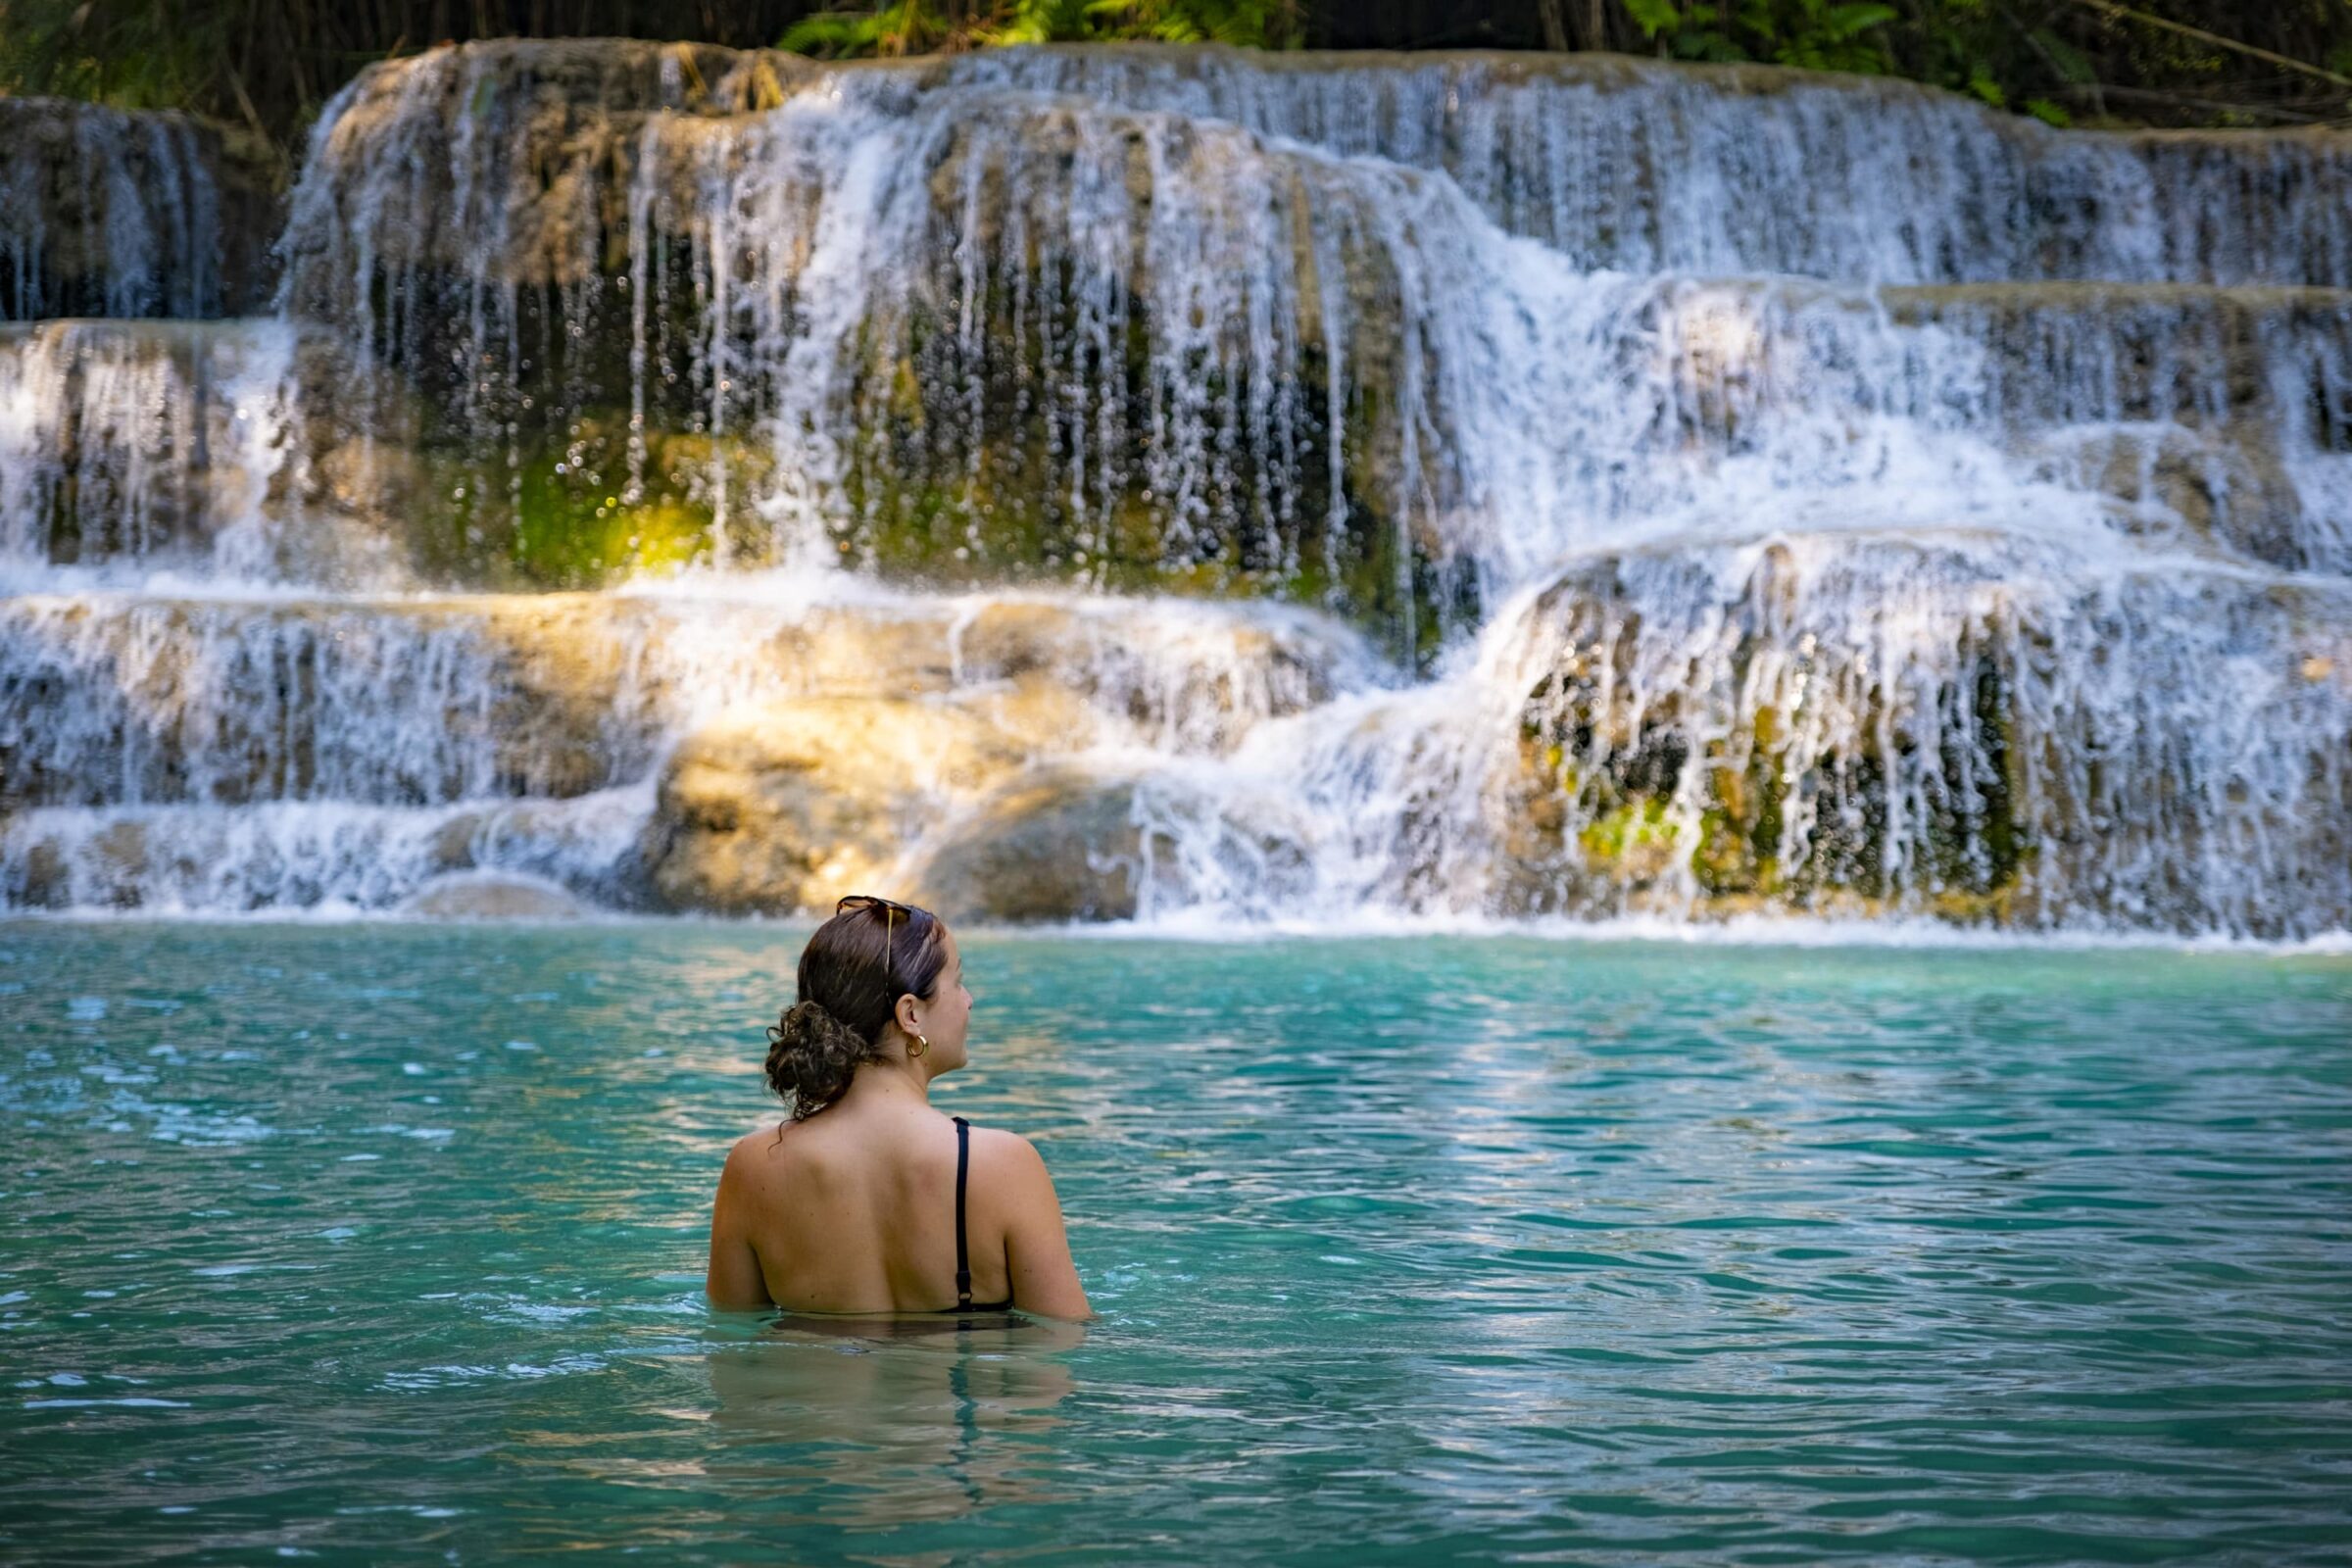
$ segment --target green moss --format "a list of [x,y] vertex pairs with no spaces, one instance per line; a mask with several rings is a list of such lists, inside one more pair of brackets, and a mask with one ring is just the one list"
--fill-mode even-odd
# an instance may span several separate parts
[[[1951,749],[1941,760],[1945,777],[1979,779],[1974,796],[1950,802],[1928,819],[1914,871],[1896,886],[1886,871],[1885,768],[1875,753],[1820,759],[1806,782],[1816,814],[1805,857],[1791,876],[1781,864],[1788,801],[1786,720],[1777,710],[1761,710],[1744,738],[1710,744],[1694,834],[1679,835],[1668,818],[1686,755],[1671,715],[1660,715],[1634,745],[1615,752],[1597,776],[1571,763],[1591,746],[1593,718],[1576,700],[1589,683],[1565,675],[1537,687],[1529,700],[1545,717],[1522,729],[1522,752],[1530,792],[1522,842],[1539,864],[1560,846],[1555,821],[1568,802],[1580,802],[1586,821],[1575,837],[1589,870],[1623,894],[1637,896],[1673,884],[1677,870],[1687,870],[1709,909],[1924,914],[1958,923],[2008,923],[2020,917],[2036,851],[2015,817],[2018,761],[2006,690],[1996,663],[1981,660],[1969,694],[1977,721],[1969,757]],[[1957,727],[1946,726],[1946,747],[1961,746]]]
[[1667,820],[1667,802],[1655,797],[1639,797],[1627,800],[1584,826],[1577,840],[1590,858],[1606,861],[1621,861],[1633,851],[1671,851],[1678,836],[1677,825]]
[[596,587],[632,574],[673,571],[710,554],[714,536],[715,464],[731,464],[739,487],[755,464],[749,453],[706,436],[666,434],[648,439],[645,483],[632,494],[627,478],[626,445],[611,420],[587,419],[574,423],[561,447],[546,442],[512,463],[442,449],[425,455],[423,493],[409,523],[416,555],[426,574],[474,586],[567,589]]
[[1724,757],[1725,745],[1716,742],[1717,764],[1708,773],[1710,804],[1702,813],[1699,836],[1690,863],[1694,878],[1709,894],[1778,894],[1783,880],[1779,855],[1784,832],[1785,786],[1782,775],[1779,745],[1781,722],[1777,709],[1759,709],[1744,748],[1744,763],[1735,767]]

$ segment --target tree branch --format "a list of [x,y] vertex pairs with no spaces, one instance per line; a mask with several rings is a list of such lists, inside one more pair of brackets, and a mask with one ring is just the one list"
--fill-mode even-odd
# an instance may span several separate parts
[[2255,46],[2242,43],[2200,28],[2132,9],[2113,0],[2075,0],[2078,4],[2113,19],[2126,20],[2164,29],[2352,89],[2352,78]]

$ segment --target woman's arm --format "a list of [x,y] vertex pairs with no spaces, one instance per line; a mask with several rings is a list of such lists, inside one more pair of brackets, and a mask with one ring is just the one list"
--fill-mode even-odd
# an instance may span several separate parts
[[1001,1135],[1009,1143],[1003,1161],[1005,1171],[1004,1188],[1010,1200],[1005,1229],[1008,1277],[1014,1305],[1024,1311],[1062,1319],[1084,1319],[1093,1314],[1075,1268],[1056,1193],[1041,1155],[1026,1139],[1009,1133]]
[[757,1254],[749,1239],[746,1221],[750,1208],[750,1174],[743,1145],[739,1143],[729,1155],[722,1172],[714,1200],[706,1292],[713,1306],[723,1310],[751,1310],[772,1306]]

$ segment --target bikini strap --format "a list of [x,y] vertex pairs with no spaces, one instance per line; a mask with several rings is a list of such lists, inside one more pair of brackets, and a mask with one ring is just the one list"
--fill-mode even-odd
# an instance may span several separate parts
[[966,1188],[969,1153],[969,1123],[962,1116],[954,1116],[958,1142],[956,1184],[956,1284],[958,1308],[971,1305],[971,1283],[966,1233]]

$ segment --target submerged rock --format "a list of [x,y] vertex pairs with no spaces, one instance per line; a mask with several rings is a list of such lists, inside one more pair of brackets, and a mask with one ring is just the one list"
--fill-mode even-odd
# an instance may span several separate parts
[[453,874],[430,881],[399,905],[397,912],[413,918],[448,921],[506,920],[547,921],[579,919],[589,912],[588,906],[563,886],[532,879],[498,874]]

